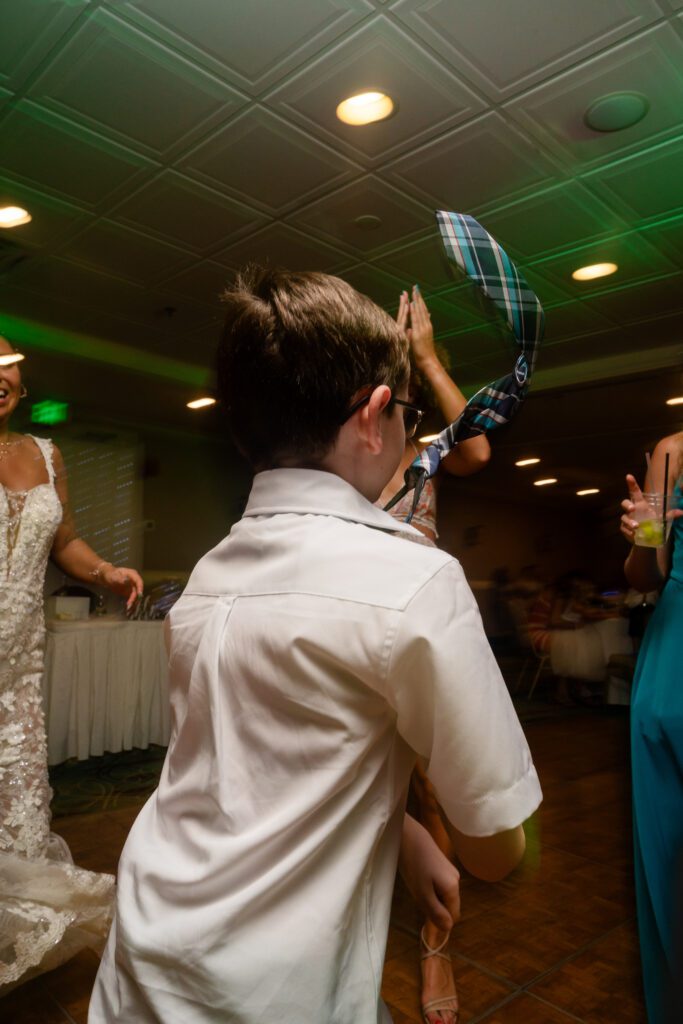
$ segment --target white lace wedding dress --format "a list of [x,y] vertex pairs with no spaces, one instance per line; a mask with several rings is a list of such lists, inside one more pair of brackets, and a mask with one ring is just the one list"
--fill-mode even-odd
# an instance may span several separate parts
[[13,492],[0,485],[0,996],[18,981],[56,966],[86,946],[101,948],[109,927],[114,891],[114,877],[77,868],[63,839],[50,832],[50,803],[52,792],[48,783],[46,738],[41,693],[44,651],[43,583],[48,555],[63,512],[54,484],[51,442],[33,437],[45,460],[49,481],[24,492]]

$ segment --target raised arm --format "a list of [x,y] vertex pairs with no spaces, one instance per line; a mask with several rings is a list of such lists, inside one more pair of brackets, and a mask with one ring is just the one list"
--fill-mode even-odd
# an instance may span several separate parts
[[[626,578],[630,585],[643,593],[657,589],[662,585],[668,572],[671,549],[671,540],[657,549],[634,545],[637,523],[633,517],[637,504],[643,501],[641,490],[634,477],[629,474],[626,479],[630,497],[622,502],[621,533],[632,546],[624,566]],[[645,481],[645,493],[663,490],[667,452],[669,456],[669,468],[667,484],[668,494],[672,493],[681,469],[680,436],[672,435],[660,441],[655,447]],[[683,514],[682,510],[675,510],[670,516],[676,518]]]
[[[440,411],[446,423],[454,421],[465,407],[467,400],[441,362],[435,349],[430,314],[419,289],[416,284],[412,291],[412,299],[406,291],[401,294],[397,321],[406,331],[416,367],[429,383],[433,391]],[[469,475],[483,468],[490,458],[490,446],[485,436],[481,435],[459,444],[443,461],[442,465],[449,473],[459,476]]]
[[56,532],[51,552],[52,559],[66,574],[85,583],[103,585],[125,599],[129,609],[143,592],[143,582],[138,573],[133,569],[115,566],[99,557],[86,542],[78,537],[69,504],[66,471],[62,457],[57,447],[53,445],[53,463],[56,475],[55,486],[62,505],[63,514],[62,521]]

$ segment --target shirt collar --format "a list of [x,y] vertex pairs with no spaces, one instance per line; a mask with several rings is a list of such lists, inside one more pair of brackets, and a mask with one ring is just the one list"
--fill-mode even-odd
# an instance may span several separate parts
[[420,532],[408,524],[400,522],[364,498],[353,486],[336,474],[320,470],[293,468],[281,468],[260,472],[255,477],[243,517],[270,515],[285,513],[324,515],[358,523],[389,532],[406,534],[413,538],[422,539]]

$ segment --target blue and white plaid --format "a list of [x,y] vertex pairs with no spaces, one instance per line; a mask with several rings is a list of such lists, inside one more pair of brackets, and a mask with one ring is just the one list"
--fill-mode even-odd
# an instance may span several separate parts
[[526,395],[544,325],[544,314],[538,299],[514,264],[493,237],[472,216],[437,210],[437,221],[448,256],[502,313],[519,350],[512,372],[484,387],[471,398],[458,418],[448,426],[416,458],[406,471],[404,486],[384,508],[389,509],[414,487],[413,505],[407,521],[411,519],[420,497],[426,479],[436,473],[442,460],[456,444],[505,424],[514,416]]

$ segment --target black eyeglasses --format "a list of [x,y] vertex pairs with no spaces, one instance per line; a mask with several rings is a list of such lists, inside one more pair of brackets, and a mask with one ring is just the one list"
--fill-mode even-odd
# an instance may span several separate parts
[[418,427],[424,416],[424,412],[413,404],[393,397],[389,403],[401,406],[403,410],[404,426],[406,438],[411,439],[416,433]]
[[[397,405],[402,406],[403,412],[405,434],[407,439],[411,439],[415,434],[418,426],[424,416],[424,412],[412,404],[406,401],[392,397],[388,406]],[[342,422],[342,424],[348,421],[354,413],[364,405],[371,398],[372,390],[354,403],[348,410]]]

